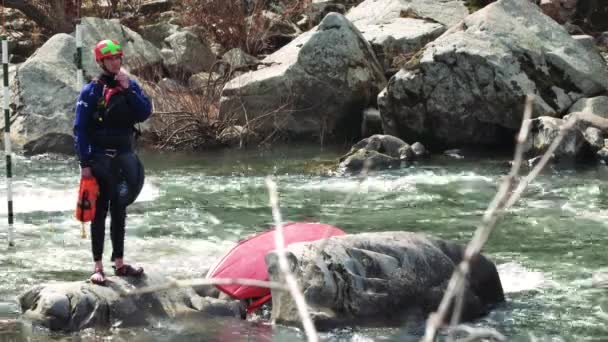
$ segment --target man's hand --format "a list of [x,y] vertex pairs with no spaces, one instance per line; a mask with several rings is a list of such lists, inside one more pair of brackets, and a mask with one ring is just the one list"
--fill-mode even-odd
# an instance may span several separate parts
[[121,69],[119,73],[117,75],[116,73],[115,79],[123,89],[128,89],[129,87],[129,76]]
[[91,167],[85,167],[81,168],[81,178],[89,178],[93,177]]

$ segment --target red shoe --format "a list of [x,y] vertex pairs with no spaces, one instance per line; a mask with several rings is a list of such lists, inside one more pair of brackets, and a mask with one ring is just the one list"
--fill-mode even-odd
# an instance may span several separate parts
[[118,276],[125,277],[123,276],[132,277],[141,277],[144,273],[143,267],[139,267],[135,268],[128,264],[124,264],[119,268],[115,268],[117,267],[113,266],[115,273],[116,276]]

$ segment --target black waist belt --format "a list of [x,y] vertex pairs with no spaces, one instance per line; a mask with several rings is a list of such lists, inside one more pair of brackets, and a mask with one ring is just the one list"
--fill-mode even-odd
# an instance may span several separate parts
[[133,143],[133,134],[126,135],[122,134],[123,135],[98,135],[93,137],[93,145],[98,149],[113,149],[121,151],[127,151],[132,149]]

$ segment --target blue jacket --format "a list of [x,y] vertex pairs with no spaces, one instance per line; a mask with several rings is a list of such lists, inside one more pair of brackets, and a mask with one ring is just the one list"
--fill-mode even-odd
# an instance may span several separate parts
[[[84,86],[77,100],[74,125],[75,147],[80,161],[80,165],[84,167],[89,166],[93,154],[101,149],[93,144],[90,129],[92,123],[93,117],[97,109],[98,102],[103,95],[103,85],[96,81],[92,81]],[[132,115],[136,122],[142,122],[149,118],[152,110],[152,106],[150,101],[136,81],[130,80],[129,88],[123,91],[126,93],[128,103],[132,110]],[[128,131],[120,132],[115,133],[133,134],[133,130],[129,127]]]

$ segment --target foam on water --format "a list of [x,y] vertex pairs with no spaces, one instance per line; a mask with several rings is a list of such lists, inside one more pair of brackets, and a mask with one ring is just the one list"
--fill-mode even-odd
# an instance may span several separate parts
[[[74,210],[78,192],[77,184],[79,180],[75,179],[73,185],[66,185],[61,187],[44,185],[44,188],[25,181],[16,182],[13,187],[13,207],[14,213],[47,212],[58,212]],[[135,203],[151,201],[159,197],[159,188],[151,182],[146,182]],[[7,205],[0,205],[0,217],[7,215]]]
[[507,293],[516,293],[538,289],[554,286],[554,284],[551,280],[546,278],[542,272],[530,270],[515,262],[507,262],[509,263],[504,263],[497,266],[504,292]]

